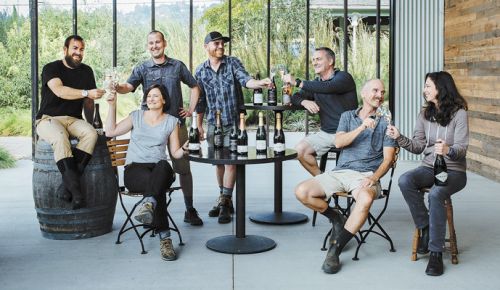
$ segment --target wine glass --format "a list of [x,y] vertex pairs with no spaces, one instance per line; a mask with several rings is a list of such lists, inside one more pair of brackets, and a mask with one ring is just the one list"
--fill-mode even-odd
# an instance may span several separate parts
[[392,114],[389,108],[387,103],[384,103],[378,108],[376,113],[377,117],[382,118],[384,118],[388,124],[391,124],[392,118]]
[[116,67],[112,67],[114,68],[109,68],[105,70],[104,78],[103,83],[103,87],[106,91],[105,97],[108,101],[111,97],[111,93],[113,89],[118,83],[118,78],[119,80],[117,69]]

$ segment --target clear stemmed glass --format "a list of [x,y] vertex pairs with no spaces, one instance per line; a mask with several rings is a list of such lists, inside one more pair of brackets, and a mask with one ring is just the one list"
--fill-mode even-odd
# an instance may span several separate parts
[[385,121],[389,124],[391,124],[392,118],[392,114],[387,103],[384,103],[378,108],[376,114],[377,118],[384,118]]
[[111,92],[114,86],[115,87],[118,83],[118,78],[119,80],[117,69],[116,67],[112,67],[114,68],[106,69],[105,71],[103,83],[103,87],[106,91],[105,98],[108,99],[111,97]]

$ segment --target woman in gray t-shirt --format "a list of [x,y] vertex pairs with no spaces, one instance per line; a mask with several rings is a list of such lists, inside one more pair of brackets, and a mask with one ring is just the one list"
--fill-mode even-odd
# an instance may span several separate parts
[[106,125],[106,137],[114,137],[130,132],[130,141],[126,159],[126,164],[124,174],[124,182],[127,189],[133,192],[142,192],[146,198],[135,219],[144,224],[151,224],[159,234],[161,255],[164,260],[176,260],[176,255],[171,241],[167,215],[166,192],[175,179],[175,173],[167,160],[166,147],[168,143],[172,158],[181,159],[187,149],[187,143],[181,146],[178,136],[178,118],[165,113],[169,106],[169,97],[163,85],[154,85],[146,90],[148,111],[138,110],[131,112],[127,118],[116,124],[116,95],[109,100],[109,110]]

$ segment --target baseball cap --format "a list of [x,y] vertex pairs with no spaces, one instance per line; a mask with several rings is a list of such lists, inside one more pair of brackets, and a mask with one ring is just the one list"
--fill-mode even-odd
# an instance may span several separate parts
[[211,31],[213,32],[208,33],[206,37],[205,38],[204,43],[207,44],[212,41],[218,40],[222,39],[225,43],[230,41],[230,38],[228,37],[223,36],[220,32],[215,31]]

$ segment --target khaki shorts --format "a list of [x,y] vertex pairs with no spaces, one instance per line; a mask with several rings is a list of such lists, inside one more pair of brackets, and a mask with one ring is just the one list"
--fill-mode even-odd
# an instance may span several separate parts
[[[353,170],[347,169],[342,170],[329,171],[319,175],[315,176],[314,179],[319,182],[324,191],[326,196],[325,201],[332,197],[335,193],[340,192],[350,192],[358,188],[359,188],[360,184],[364,178],[373,175],[373,172],[358,172]],[[378,182],[371,187],[376,193],[376,199],[380,196],[382,192],[380,182]]]
[[[172,165],[174,172],[181,175],[188,174],[191,172],[190,167],[190,163],[188,158],[189,157],[185,155],[180,159],[176,159],[172,157],[169,146],[167,146],[170,157],[171,157]],[[187,128],[185,124],[181,125],[178,125],[178,131],[179,143],[181,147],[188,139],[188,133]]]
[[327,133],[321,130],[319,132],[306,136],[303,140],[312,146],[313,150],[314,149],[317,156],[321,156],[328,152],[332,147],[335,147],[335,134],[333,134]]

